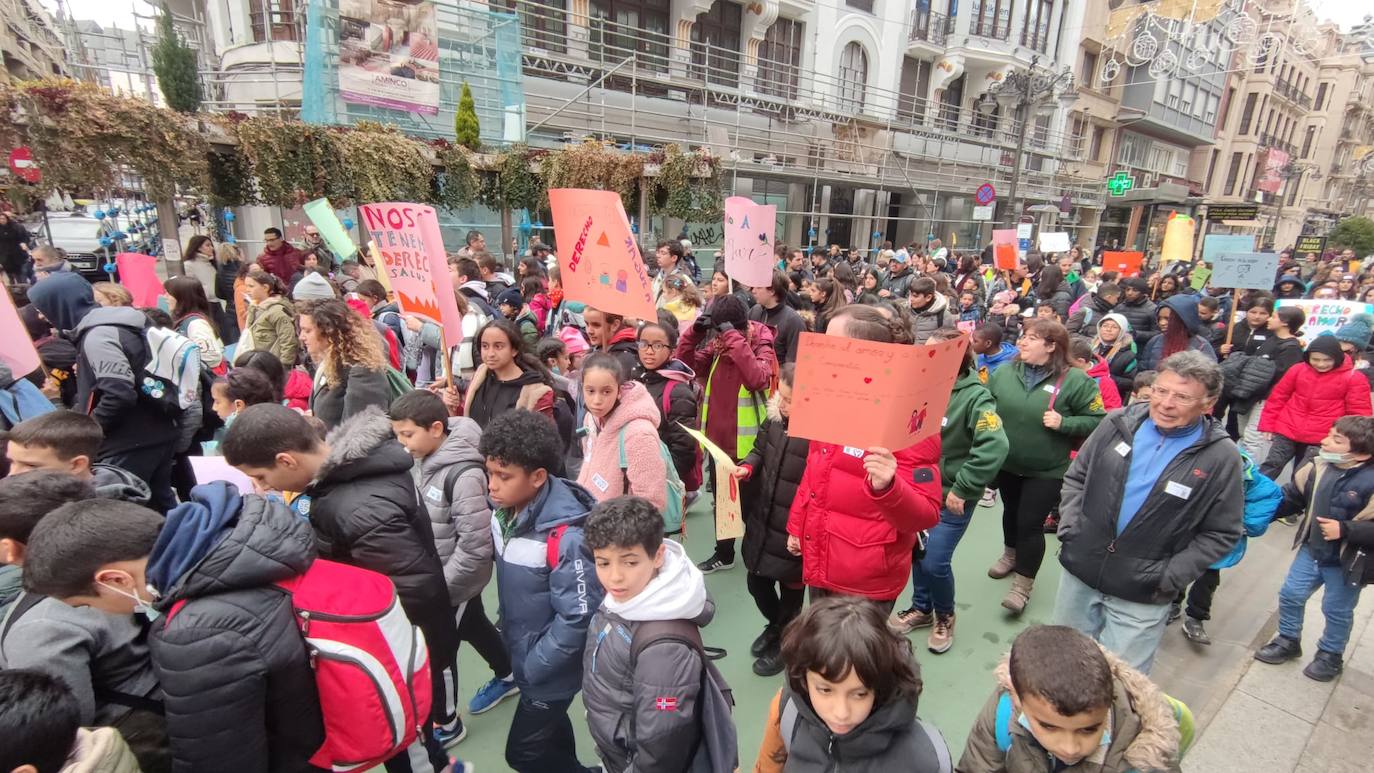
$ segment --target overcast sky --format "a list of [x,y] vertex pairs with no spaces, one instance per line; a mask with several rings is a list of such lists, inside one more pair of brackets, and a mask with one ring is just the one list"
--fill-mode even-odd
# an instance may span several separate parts
[[[102,24],[114,24],[127,28],[131,27],[135,6],[144,16],[153,14],[156,5],[145,0],[62,0],[73,17],[80,20],[93,20]],[[1313,8],[1319,18],[1325,18],[1338,23],[1342,29],[1347,29],[1363,20],[1366,15],[1374,14],[1374,9],[1360,0],[1308,0],[1309,5]],[[51,10],[55,11],[58,6],[58,0],[40,0]],[[822,0],[836,5],[834,0]],[[1101,0],[1086,0],[1091,3]]]

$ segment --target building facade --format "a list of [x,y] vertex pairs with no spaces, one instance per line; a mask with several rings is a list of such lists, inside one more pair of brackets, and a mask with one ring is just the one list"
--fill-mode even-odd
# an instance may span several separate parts
[[67,61],[62,38],[53,18],[38,0],[0,0],[0,56],[3,60],[4,68],[0,75],[8,81],[31,80],[68,75]]

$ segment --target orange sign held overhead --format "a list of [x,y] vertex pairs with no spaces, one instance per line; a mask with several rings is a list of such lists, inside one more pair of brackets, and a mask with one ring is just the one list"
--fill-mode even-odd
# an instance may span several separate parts
[[563,289],[566,298],[584,303],[596,309],[634,319],[651,320],[656,318],[651,282],[618,193],[611,191],[576,189],[550,189],[548,193],[553,217]]
[[1015,270],[1018,265],[1018,242],[1016,229],[998,229],[992,231],[992,238],[994,249],[994,265],[999,270]]
[[1138,251],[1106,251],[1103,255],[1103,271],[1116,271],[1122,277],[1133,277],[1139,275],[1143,259],[1143,253]]
[[930,345],[887,344],[805,332],[800,336],[789,432],[799,437],[861,448],[879,446],[893,450],[905,448],[940,430],[951,392],[968,344],[967,336]]

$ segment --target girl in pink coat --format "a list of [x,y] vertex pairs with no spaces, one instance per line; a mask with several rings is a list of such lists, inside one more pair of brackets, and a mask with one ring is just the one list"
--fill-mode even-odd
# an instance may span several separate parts
[[608,353],[595,353],[584,360],[581,377],[585,415],[584,461],[577,480],[600,502],[628,493],[645,498],[661,511],[666,507],[667,470],[658,435],[659,409],[643,384],[628,380],[619,361]]

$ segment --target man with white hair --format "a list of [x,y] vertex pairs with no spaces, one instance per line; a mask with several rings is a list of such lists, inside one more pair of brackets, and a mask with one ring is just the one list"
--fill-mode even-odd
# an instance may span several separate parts
[[1063,567],[1053,622],[1071,626],[1090,636],[1137,669],[1148,674],[1163,633],[1173,599],[1234,546],[1241,537],[1244,499],[1240,453],[1219,422],[1208,414],[1222,390],[1220,366],[1204,355],[1189,349],[1162,361],[1149,399],[1110,414],[1088,438],[1064,477],[1060,510],[1060,561]]

